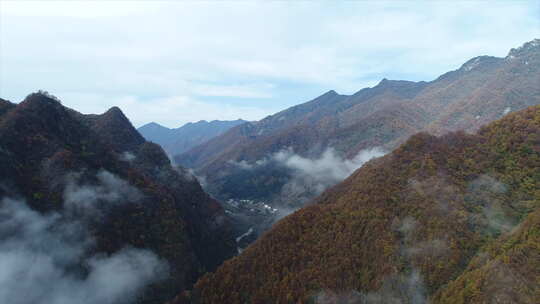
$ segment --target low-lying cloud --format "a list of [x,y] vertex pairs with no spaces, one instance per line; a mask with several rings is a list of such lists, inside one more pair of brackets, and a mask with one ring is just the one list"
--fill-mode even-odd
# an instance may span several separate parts
[[330,180],[339,181],[344,179],[357,169],[361,167],[364,163],[375,157],[379,157],[385,154],[381,149],[377,148],[368,149],[360,151],[353,159],[344,159],[338,155],[333,148],[327,148],[320,157],[315,159],[305,158],[293,152],[292,149],[282,150],[274,155],[275,159],[282,162],[291,168],[303,174],[323,177]]
[[423,304],[428,303],[426,295],[427,291],[424,282],[420,273],[417,269],[414,269],[408,273],[391,275],[385,279],[381,288],[377,291],[361,294],[360,301],[355,303],[376,304],[399,304],[403,303],[418,304]]
[[114,204],[121,204],[129,202],[135,202],[143,197],[139,190],[110,172],[105,170],[101,170],[96,174],[97,184],[90,184],[81,182],[81,173],[71,173],[66,176],[67,183],[64,192],[64,207],[66,211],[75,215],[92,216],[97,213],[101,213],[108,207]]
[[364,293],[354,290],[346,292],[337,293],[332,291],[322,291],[314,299],[316,304],[332,304],[336,303],[345,304],[401,304],[405,303],[416,304],[423,304],[428,303],[426,296],[427,291],[421,275],[418,270],[414,269],[408,273],[390,275],[384,278],[382,285],[378,290]]
[[489,175],[484,174],[472,181],[469,185],[468,194],[471,200],[472,200],[481,207],[482,215],[481,217],[474,219],[486,225],[490,232],[495,234],[506,233],[512,230],[517,224],[516,219],[511,216],[512,208],[508,207],[506,203],[501,195],[505,194],[508,190],[508,186]]
[[322,193],[326,189],[340,182],[349,176],[366,162],[373,158],[382,156],[386,153],[381,149],[376,147],[375,148],[367,149],[360,151],[353,159],[346,159],[342,157],[332,148],[328,148],[318,157],[312,158],[304,157],[295,153],[292,148],[287,148],[262,159],[252,162],[244,160],[237,162],[230,161],[231,164],[242,170],[251,170],[258,169],[264,166],[280,166],[288,169],[290,176],[289,180],[284,184],[276,200],[279,205],[301,206],[307,201]]
[[126,151],[118,156],[121,161],[129,162],[130,163],[137,158],[136,157],[132,152]]
[[368,149],[360,151],[353,159],[344,159],[336,153],[335,149],[329,148],[318,158],[312,159],[303,157],[295,153],[290,149],[280,151],[273,156],[274,159],[293,171],[292,177],[282,188],[279,201],[288,203],[301,204],[318,195],[328,188],[340,182],[349,176],[366,162],[373,158],[382,156],[385,154],[381,149],[377,148]]
[[114,304],[133,303],[148,285],[165,278],[168,272],[168,264],[149,250],[127,247],[111,254],[94,254],[96,241],[89,232],[85,218],[97,210],[104,211],[97,202],[121,203],[140,198],[138,190],[119,178],[106,171],[100,171],[97,175],[98,185],[80,185],[76,179],[66,185],[65,198],[66,208],[62,211],[43,214],[31,209],[24,201],[7,198],[0,199],[0,270],[0,303],[26,304],[37,303],[60,304]]

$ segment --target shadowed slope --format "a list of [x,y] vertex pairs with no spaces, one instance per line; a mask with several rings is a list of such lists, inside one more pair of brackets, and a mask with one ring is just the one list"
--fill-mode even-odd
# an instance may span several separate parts
[[[30,95],[18,105],[8,104],[7,111],[0,112],[0,200],[7,198],[24,199],[31,208],[44,215],[52,213],[67,214],[76,221],[82,223],[96,244],[88,254],[100,254],[111,255],[125,247],[147,249],[169,264],[169,272],[162,275],[165,279],[140,296],[139,303],[161,303],[180,288],[189,288],[200,274],[213,269],[236,252],[235,246],[225,214],[217,202],[208,196],[192,176],[174,168],[161,148],[144,140],[118,108],[114,108],[101,115],[84,115],[62,106],[60,102],[43,94],[35,93]],[[116,191],[130,189],[127,193]],[[5,109],[3,101],[0,109]],[[83,268],[89,265],[78,265]]]

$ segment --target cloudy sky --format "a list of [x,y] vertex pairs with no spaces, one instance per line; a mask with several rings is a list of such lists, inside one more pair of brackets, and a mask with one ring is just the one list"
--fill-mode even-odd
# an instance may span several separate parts
[[0,97],[19,103],[29,92],[44,89],[60,98],[64,104],[85,113],[100,113],[114,105],[120,106],[137,127],[152,120],[173,128],[189,121],[241,118],[251,120],[259,119],[292,105],[307,101],[331,89],[343,94],[351,94],[362,88],[375,85],[382,79],[430,80],[447,71],[456,69],[467,60],[478,55],[505,56],[510,49],[540,36],[540,1],[427,2],[373,2],[367,1],[345,2],[268,2],[108,1],[0,1]]

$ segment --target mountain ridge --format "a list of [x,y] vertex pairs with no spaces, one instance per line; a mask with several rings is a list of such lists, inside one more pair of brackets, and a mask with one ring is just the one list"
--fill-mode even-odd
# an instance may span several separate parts
[[189,122],[180,127],[171,129],[154,122],[146,124],[137,129],[146,139],[155,142],[163,147],[169,155],[180,153],[215,137],[233,127],[246,122],[246,121],[239,119],[232,121],[227,121],[213,120],[211,121],[201,120],[197,122]]
[[[269,116],[257,122],[240,125],[205,143],[174,157],[176,162],[195,170],[199,176],[207,177],[209,186],[208,191],[220,199],[253,199],[280,204],[282,200],[278,194],[260,197],[247,195],[254,188],[263,188],[271,184],[273,188],[283,186],[284,178],[277,182],[269,175],[260,178],[260,184],[250,183],[246,185],[241,183],[242,170],[233,164],[241,162],[252,164],[284,149],[293,149],[299,156],[312,159],[319,157],[328,148],[334,148],[339,155],[347,159],[353,158],[363,150],[377,146],[389,151],[394,149],[416,132],[423,131],[439,135],[458,130],[474,132],[483,125],[501,117],[507,113],[540,103],[540,90],[537,85],[540,81],[540,49],[534,40],[515,50],[511,50],[506,58],[481,56],[470,59],[457,69],[446,73],[429,82],[396,81],[384,79],[372,88],[364,88],[350,96],[328,92],[312,100]],[[229,188],[239,189],[246,188],[245,195],[238,197],[223,187],[227,183]],[[220,171],[220,176],[209,174]]]
[[[311,204],[277,222],[274,227],[236,257],[226,262],[214,273],[209,273],[200,279],[192,292],[181,295],[172,303],[214,303],[218,301],[232,303],[394,303],[404,302],[467,303],[491,299],[519,299],[519,303],[536,303],[539,289],[533,283],[538,274],[538,239],[540,190],[540,106],[533,106],[504,117],[480,129],[477,134],[454,132],[438,137],[425,133],[417,133],[390,154],[369,162],[341,183],[327,190]],[[503,281],[505,272],[513,275]]]
[[[195,178],[182,168],[174,168],[162,148],[143,139],[119,108],[114,107],[100,115],[84,115],[63,106],[59,101],[41,93],[33,93],[18,104],[1,103],[9,108],[0,112],[0,208],[7,213],[10,200],[18,200],[13,209],[26,205],[35,212],[35,218],[57,213],[59,220],[72,222],[81,227],[84,238],[93,246],[84,245],[85,257],[94,255],[106,257],[122,256],[122,252],[147,252],[168,263],[168,272],[162,274],[168,279],[153,283],[142,293],[138,290],[129,290],[138,296],[132,301],[148,304],[161,303],[178,290],[190,287],[199,275],[218,266],[223,260],[237,253],[229,221],[219,203],[204,192]],[[65,272],[65,278],[78,277],[85,278],[85,274],[71,273],[89,266],[68,261],[74,269],[58,269]],[[0,252],[5,255],[4,234],[0,238]],[[65,251],[64,256],[69,257],[73,252]],[[53,231],[51,236],[62,237]]]

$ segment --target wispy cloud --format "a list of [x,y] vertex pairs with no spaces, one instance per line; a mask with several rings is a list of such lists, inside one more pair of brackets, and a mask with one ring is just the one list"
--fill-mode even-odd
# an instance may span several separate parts
[[30,208],[23,199],[0,198],[0,270],[0,303],[26,304],[37,303],[63,304],[67,303],[84,304],[115,304],[134,303],[150,284],[158,282],[168,276],[168,263],[149,250],[127,246],[115,252],[109,253],[96,253],[97,240],[89,226],[95,228],[107,217],[110,206],[115,206],[136,203],[143,196],[139,190],[117,176],[105,170],[97,171],[94,183],[83,182],[82,173],[70,173],[66,175],[63,194],[64,208],[46,213],[40,213]]
[[381,149],[375,146],[374,148],[362,150],[353,159],[346,159],[341,156],[332,148],[325,149],[322,154],[317,157],[305,157],[294,152],[291,148],[285,149],[266,157],[253,162],[249,162],[244,160],[237,162],[229,162],[241,170],[251,170],[265,168],[265,166],[278,166],[286,168],[289,172],[290,177],[281,189],[279,195],[275,200],[282,205],[280,210],[287,210],[284,205],[288,205],[293,208],[287,211],[285,215],[291,212],[296,208],[303,205],[307,201],[322,193],[323,191],[345,179],[369,160],[382,156],[386,153]]
[[148,284],[156,282],[167,275],[167,264],[150,251],[128,247],[109,255],[89,255],[95,241],[88,233],[83,223],[75,219],[66,219],[62,214],[56,213],[44,215],[32,210],[22,201],[3,199],[0,203],[0,271],[0,302],[19,304],[41,303],[60,304],[68,303],[87,304],[111,304],[132,303]]

